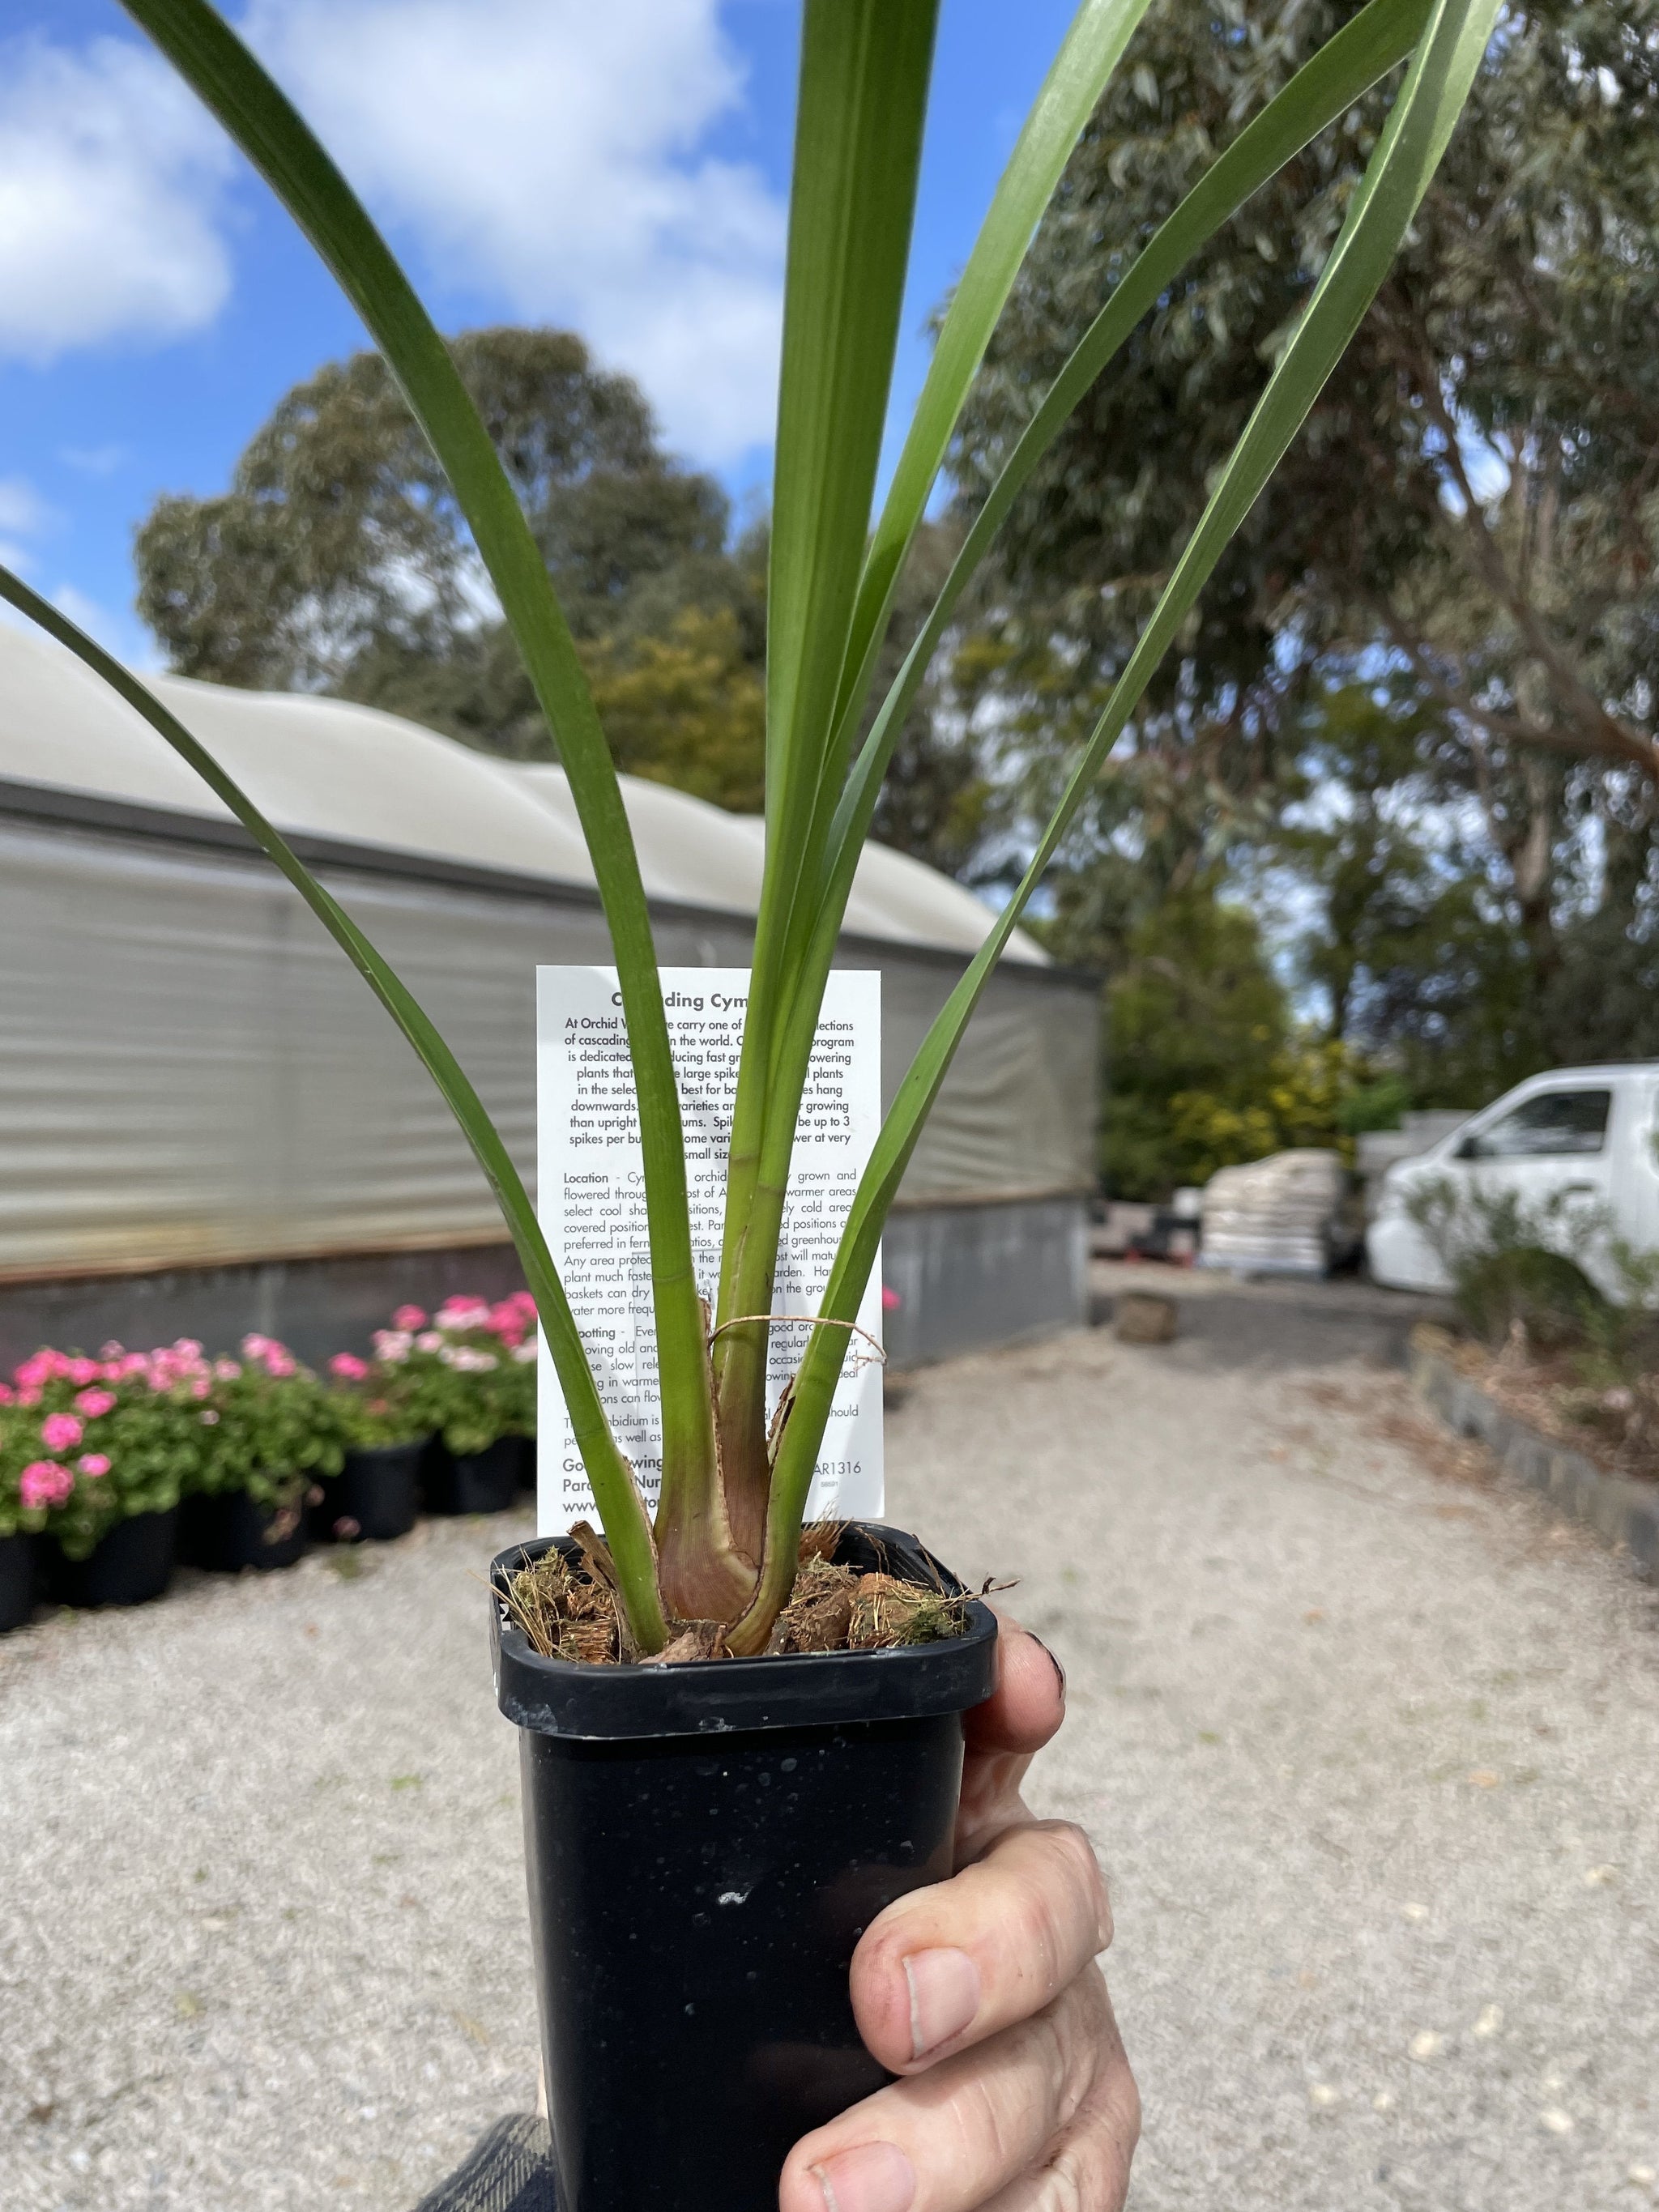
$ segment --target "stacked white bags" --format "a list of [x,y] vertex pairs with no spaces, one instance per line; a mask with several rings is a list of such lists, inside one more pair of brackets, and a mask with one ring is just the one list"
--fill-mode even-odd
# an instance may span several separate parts
[[1346,1193],[1346,1173],[1337,1152],[1329,1150],[1298,1148],[1218,1171],[1204,1188],[1201,1265],[1239,1273],[1257,1272],[1322,1277],[1328,1273],[1340,1240],[1338,1218]]

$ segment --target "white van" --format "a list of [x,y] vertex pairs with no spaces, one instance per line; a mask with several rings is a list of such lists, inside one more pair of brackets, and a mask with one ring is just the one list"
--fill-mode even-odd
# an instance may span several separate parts
[[[1659,1061],[1560,1069],[1531,1078],[1463,1122],[1425,1152],[1396,1163],[1385,1174],[1366,1237],[1367,1257],[1373,1279],[1390,1288],[1438,1291],[1451,1287],[1443,1262],[1407,1208],[1411,1194],[1437,1183],[1498,1197],[1512,1194],[1530,1211],[1554,1200],[1568,1224],[1574,1212],[1609,1223],[1621,1239],[1643,1250],[1659,1248]],[[1593,1239],[1572,1254],[1605,1295],[1618,1297],[1620,1279]]]

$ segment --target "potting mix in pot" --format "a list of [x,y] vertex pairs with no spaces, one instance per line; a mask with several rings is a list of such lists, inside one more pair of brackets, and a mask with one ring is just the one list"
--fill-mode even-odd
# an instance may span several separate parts
[[[1093,782],[1380,286],[1445,147],[1498,16],[1498,0],[1369,0],[1237,131],[1133,259],[1094,271],[1093,319],[1048,388],[1022,392],[1023,427],[982,489],[939,598],[890,682],[885,646],[899,576],[1034,230],[1148,0],[1084,0],[1020,136],[939,326],[921,394],[878,503],[939,0],[806,0],[803,13],[766,593],[765,859],[729,1124],[683,1119],[662,979],[622,788],[545,557],[450,350],[328,154],[208,0],[125,0],[128,9],[242,149],[307,233],[370,331],[442,467],[538,700],[586,841],[611,945],[615,1013],[631,1080],[611,1103],[636,1134],[660,1464],[651,1501],[583,1332],[512,1152],[430,1018],[347,912],[174,714],[64,613],[4,568],[0,594],[82,658],[204,780],[329,931],[421,1057],[472,1148],[515,1243],[594,1524],[552,1532],[495,1563],[491,1607],[500,1705],[521,1730],[527,1857],[554,2155],[564,2212],[770,2212],[788,2142],[879,2079],[852,2022],[847,1966],[860,1932],[896,1893],[949,1872],[966,1711],[994,1686],[995,1622],[911,1537],[860,1522],[804,1533],[809,1495],[883,1230],[921,1128],[994,969]],[[1143,620],[1091,728],[1054,768],[1060,799],[896,1091],[853,1188],[843,1188],[786,1390],[769,1398],[781,1230],[827,984],[892,750],[969,582],[1030,474],[1143,317],[1187,295],[1182,270],[1261,185],[1387,79],[1363,182],[1310,216],[1306,303],[1279,337],[1251,415],[1146,587]],[[22,1514],[78,1512],[82,1476],[55,1449],[17,1473]],[[698,1274],[688,1163],[723,1175],[718,1254]],[[143,1496],[165,1514],[185,1479],[163,1452]],[[460,1363],[430,1353],[434,1407]],[[63,1407],[94,1458],[96,1415]],[[419,1355],[416,1332],[374,1380]]]

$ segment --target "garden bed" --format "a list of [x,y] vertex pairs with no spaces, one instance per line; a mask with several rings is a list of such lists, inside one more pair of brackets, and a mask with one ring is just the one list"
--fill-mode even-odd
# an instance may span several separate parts
[[1659,1431],[1643,1419],[1644,1390],[1616,1384],[1603,1389],[1586,1384],[1573,1353],[1506,1349],[1494,1352],[1482,1344],[1425,1323],[1417,1334],[1434,1352],[1510,1415],[1544,1438],[1583,1455],[1603,1474],[1659,1485]]
[[1412,1335],[1410,1361],[1413,1384],[1419,1395],[1458,1433],[1485,1443],[1510,1473],[1613,1546],[1624,1547],[1642,1570],[1651,1575],[1659,1566],[1659,1479],[1624,1471],[1619,1461],[1632,1447],[1575,1421],[1572,1413],[1583,1394],[1569,1367],[1548,1358],[1516,1358],[1489,1351],[1431,1324],[1419,1324]]

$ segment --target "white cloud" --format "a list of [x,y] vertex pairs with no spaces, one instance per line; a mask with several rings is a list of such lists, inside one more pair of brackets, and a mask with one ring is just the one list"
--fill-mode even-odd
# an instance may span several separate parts
[[51,511],[29,483],[19,477],[0,478],[0,531],[25,537],[34,534],[52,520]]
[[[587,337],[599,361],[634,374],[652,400],[672,447],[719,465],[772,439],[780,325],[785,209],[757,167],[702,151],[713,126],[743,105],[744,70],[722,29],[716,0],[254,0],[245,27],[381,219],[417,243],[440,280],[478,300],[478,313],[562,322]],[[231,289],[226,190],[236,162],[222,135],[155,53],[112,37],[70,49],[32,34],[0,43],[0,355],[44,365],[72,348],[176,339],[211,324]],[[107,448],[64,457],[90,475],[116,465]]]
[[229,259],[213,222],[217,191],[232,159],[221,135],[158,59],[125,42],[102,38],[74,52],[32,37],[9,40],[0,51],[0,354],[43,366],[67,349],[118,339],[165,340],[201,327],[215,316],[229,290]]
[[27,542],[52,526],[58,519],[27,479],[15,476],[0,478],[0,563],[21,575],[29,574],[34,564],[34,550]]
[[246,29],[379,216],[413,230],[444,280],[501,301],[518,317],[562,321],[586,336],[601,362],[629,370],[646,389],[674,447],[717,464],[772,439],[779,343],[784,209],[756,168],[699,152],[710,128],[743,100],[743,70],[722,32],[714,0],[256,0]]
[[111,443],[92,447],[67,447],[61,449],[58,457],[65,465],[81,474],[95,478],[107,477],[124,465],[131,457],[130,450],[122,444]]

